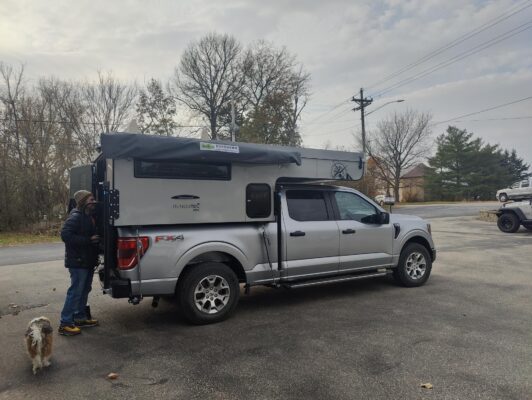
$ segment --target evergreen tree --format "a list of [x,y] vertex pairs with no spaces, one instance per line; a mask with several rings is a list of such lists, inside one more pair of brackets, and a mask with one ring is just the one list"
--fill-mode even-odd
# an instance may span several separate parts
[[512,149],[511,153],[506,150],[503,153],[502,165],[506,167],[511,177],[511,181],[516,181],[520,180],[525,179],[531,175],[528,171],[529,171],[530,165],[526,163],[522,159],[518,157],[515,149]]
[[429,174],[428,178],[430,190],[433,194],[439,193],[442,199],[453,200],[463,199],[466,195],[471,173],[474,169],[474,157],[480,149],[481,145],[480,139],[472,139],[474,133],[469,133],[465,130],[461,130],[455,127],[449,126],[446,133],[437,137],[437,148],[436,155],[428,159],[430,167],[434,169]]
[[445,134],[441,135],[437,138],[437,150],[435,155],[429,159],[430,171],[427,178],[427,189],[433,199],[453,200],[492,199],[495,192],[499,189],[528,176],[529,165],[518,157],[515,150],[511,152],[501,150],[498,145],[485,144],[478,138],[473,138],[473,134],[455,127],[449,126]]

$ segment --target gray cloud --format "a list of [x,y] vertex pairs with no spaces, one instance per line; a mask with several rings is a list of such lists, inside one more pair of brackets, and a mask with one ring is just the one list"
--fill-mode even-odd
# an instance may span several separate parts
[[[30,80],[47,74],[73,79],[92,77],[97,69],[112,70],[122,79],[142,81],[152,76],[165,79],[170,76],[186,46],[211,31],[230,33],[246,45],[257,39],[269,40],[295,54],[312,76],[312,99],[303,115],[301,126],[305,145],[320,146],[329,138],[333,145],[351,142],[350,133],[358,127],[359,115],[350,111],[347,100],[362,87],[367,87],[404,66],[522,3],[516,0],[489,2],[454,0],[402,0],[360,1],[336,0],[325,2],[317,0],[291,1],[228,0],[224,2],[163,0],[154,2],[88,0],[36,2],[28,0],[5,0],[0,3],[0,60],[14,63],[25,62]],[[480,53],[376,98],[374,106],[396,98],[406,98],[406,103],[391,105],[372,115],[368,122],[370,127],[388,111],[402,110],[408,107],[431,111],[435,120],[442,120],[532,94],[532,29]],[[518,149],[520,155],[532,163],[532,140],[529,127],[531,120],[505,120],[487,122],[475,121],[456,123],[491,142]],[[417,68],[369,90],[370,94],[445,60],[531,19],[532,7]],[[528,115],[532,101],[480,115],[478,119],[510,115]],[[343,105],[330,114],[322,114],[343,101]]]

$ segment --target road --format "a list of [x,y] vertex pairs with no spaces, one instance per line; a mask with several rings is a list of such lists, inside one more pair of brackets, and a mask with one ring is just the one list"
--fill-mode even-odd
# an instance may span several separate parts
[[[174,303],[163,302],[154,310],[147,298],[137,306],[129,305],[125,299],[112,299],[95,289],[89,298],[93,312],[101,321],[101,326],[85,330],[81,336],[70,338],[56,336],[52,367],[34,376],[22,345],[23,334],[30,319],[42,315],[49,317],[56,327],[68,283],[67,274],[60,261],[6,266],[0,269],[0,336],[3,340],[0,361],[0,398],[9,400],[40,398],[67,399],[125,398],[132,399],[378,399],[528,399],[532,391],[532,348],[529,341],[532,327],[530,255],[532,251],[532,232],[502,234],[493,223],[478,221],[473,217],[433,218],[432,227],[438,255],[430,280],[424,287],[407,289],[381,279],[290,290],[253,288],[249,296],[243,295],[234,316],[220,324],[204,326],[189,326],[181,319]],[[116,382],[105,379],[109,372],[119,373]],[[422,383],[432,383],[433,390],[421,389]]]
[[[392,212],[414,215],[429,219],[435,218],[448,217],[469,216],[478,215],[479,210],[484,210],[495,209],[499,206],[499,202],[474,202],[476,203],[442,204],[418,205],[410,205],[393,207]],[[52,243],[50,244],[40,244],[11,247],[0,247],[0,266],[18,264],[24,264],[42,261],[49,261],[62,259],[64,255],[64,245],[61,243]]]
[[60,243],[51,243],[39,244],[25,245],[10,247],[0,247],[0,267],[5,265],[22,264],[59,260],[64,257],[64,245],[61,241]]
[[392,208],[392,212],[414,215],[429,219],[447,217],[472,216],[478,215],[481,210],[494,210],[500,208],[500,203],[495,201],[493,202],[479,202],[463,203],[441,204],[415,205],[402,205]]

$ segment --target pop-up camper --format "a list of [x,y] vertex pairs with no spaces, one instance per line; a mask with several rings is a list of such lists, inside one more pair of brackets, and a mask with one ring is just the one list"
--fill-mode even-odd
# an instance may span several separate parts
[[[101,152],[93,165],[74,168],[71,174],[71,192],[83,188],[92,191],[101,205],[98,217],[100,233],[103,237],[104,264],[99,272],[105,292],[116,298],[128,298],[135,305],[145,296],[153,296],[155,305],[159,296],[177,296],[184,316],[194,323],[216,322],[226,318],[237,304],[240,282],[247,288],[258,284],[291,287],[385,275],[398,263],[400,253],[394,254],[394,238],[407,243],[409,230],[400,230],[389,222],[390,215],[368,198],[354,190],[323,184],[330,181],[359,180],[364,174],[364,157],[359,153],[170,137],[117,133],[101,135]],[[424,222],[416,236],[420,238],[427,263],[434,258],[433,244]],[[430,272],[430,265],[427,274],[415,284],[424,283]]]

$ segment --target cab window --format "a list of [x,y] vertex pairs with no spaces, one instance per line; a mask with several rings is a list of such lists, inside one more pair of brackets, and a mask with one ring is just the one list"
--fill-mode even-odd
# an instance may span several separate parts
[[339,215],[341,220],[354,220],[363,223],[376,223],[377,211],[373,205],[361,197],[353,193],[345,192],[335,192],[334,196],[338,209]]
[[329,214],[326,203],[325,195],[322,191],[302,190],[290,190],[286,192],[287,202],[289,217],[297,221],[324,221],[329,219]]

